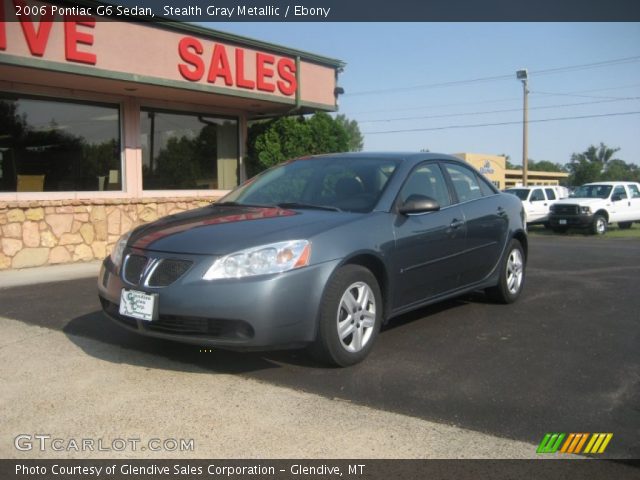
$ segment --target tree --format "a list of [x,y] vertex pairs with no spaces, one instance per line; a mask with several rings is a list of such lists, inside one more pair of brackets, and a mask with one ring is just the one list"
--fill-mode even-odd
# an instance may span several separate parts
[[[576,153],[572,154],[570,163],[567,165],[567,169],[570,173],[569,181],[571,185],[580,185],[584,183],[610,179],[613,180],[623,180],[633,178],[637,171],[633,166],[619,159],[613,157],[621,149],[617,148],[611,148],[601,142],[598,147],[591,145],[582,153]],[[608,172],[608,168],[613,168],[613,172]]]
[[272,120],[256,122],[250,126],[248,135],[247,162],[247,174],[251,176],[289,159],[307,155],[336,152],[344,152],[349,150],[349,135],[342,124],[325,113],[317,113],[308,118],[302,116],[296,117],[285,117]]
[[335,121],[344,128],[347,134],[348,140],[348,150],[353,152],[358,151],[362,151],[364,144],[364,139],[359,128],[357,121],[347,119],[345,115],[340,114],[336,116]]
[[560,172],[564,172],[565,168],[561,165],[547,160],[535,161],[529,158],[528,165],[528,169],[531,171],[539,171]]
[[567,166],[567,168],[570,174],[568,184],[577,186],[582,184],[596,181],[600,179],[601,173],[601,168],[600,164],[596,162],[592,162],[585,158],[579,157],[574,154],[571,161]]
[[640,182],[640,169],[636,164],[627,163],[622,160],[614,159],[608,162],[607,170],[601,175],[601,180],[616,181],[631,181]]
[[602,141],[598,147],[591,145],[582,153],[572,155],[572,162],[574,158],[579,160],[583,159],[593,163],[599,164],[601,168],[601,172],[605,171],[608,163],[613,159],[614,154],[620,150],[620,148],[608,148]]

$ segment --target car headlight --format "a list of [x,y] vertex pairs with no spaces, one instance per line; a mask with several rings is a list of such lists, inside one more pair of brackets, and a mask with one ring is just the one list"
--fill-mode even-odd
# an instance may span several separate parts
[[130,232],[124,234],[119,238],[112,251],[110,255],[112,261],[115,266],[119,268],[121,265],[124,251],[126,247],[128,241],[132,233]]
[[307,240],[294,240],[264,245],[236,252],[217,259],[204,275],[202,279],[209,280],[231,278],[241,278],[250,276],[279,273],[309,265],[311,245]]
[[591,214],[591,210],[589,206],[581,206],[580,208],[580,212],[583,214]]

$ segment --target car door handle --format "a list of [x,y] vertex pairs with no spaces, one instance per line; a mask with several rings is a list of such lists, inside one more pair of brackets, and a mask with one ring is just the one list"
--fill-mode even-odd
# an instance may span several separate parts
[[450,227],[452,229],[457,229],[464,225],[466,223],[462,220],[459,220],[455,219],[451,222]]

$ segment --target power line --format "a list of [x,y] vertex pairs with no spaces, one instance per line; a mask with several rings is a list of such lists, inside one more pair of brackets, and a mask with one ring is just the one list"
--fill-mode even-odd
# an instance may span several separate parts
[[[522,112],[522,107],[519,108],[469,112],[444,114],[423,116],[404,117],[400,117],[381,119],[375,119],[358,121],[359,124],[370,123],[376,123],[396,121],[416,120],[453,117],[462,116],[481,115],[499,113],[518,112]],[[625,97],[623,98],[616,98],[587,102],[582,102],[563,104],[550,105],[534,107],[530,107],[529,110],[536,110],[568,107],[589,105],[630,100],[640,100],[640,97]]]
[[[439,88],[444,87],[459,86],[483,82],[490,82],[499,80],[512,79],[514,74],[501,75],[454,81],[425,84],[403,87],[389,88],[356,92],[347,95],[352,96],[357,96],[393,92],[409,91],[419,89]],[[640,56],[628,57],[597,62],[538,70],[532,70],[530,73],[537,75],[544,75],[568,72],[573,71],[623,64],[632,63],[640,60]]]
[[[391,109],[388,108],[364,111],[349,112],[350,115],[359,115],[373,113],[420,110],[460,106],[500,103],[516,101],[521,102],[522,97],[513,97],[507,98],[469,102],[460,102],[445,104],[425,105]],[[602,88],[582,90],[571,92],[567,92],[557,93],[533,91],[530,93],[535,93],[540,95],[557,96],[574,96],[580,98],[622,99],[627,97],[612,97],[590,96],[578,95],[584,93],[626,89],[640,87],[640,83],[635,84]]]
[[[512,121],[508,122],[491,123],[479,124],[453,125],[448,126],[412,129],[392,130],[383,131],[364,132],[362,133],[367,135],[378,134],[403,133],[408,132],[416,132],[431,131],[451,129],[474,128],[493,126],[520,125],[523,121]],[[557,121],[606,117],[640,114],[640,111],[635,111],[631,112],[618,112],[612,113],[591,115],[568,117],[562,117],[534,120],[529,120],[528,123],[539,123]]]

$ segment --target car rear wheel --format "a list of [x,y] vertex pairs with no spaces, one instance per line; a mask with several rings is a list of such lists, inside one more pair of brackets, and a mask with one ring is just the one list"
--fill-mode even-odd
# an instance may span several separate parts
[[595,214],[593,219],[592,228],[592,234],[602,235],[606,233],[607,229],[607,221],[605,217],[599,214]]
[[524,253],[522,246],[518,240],[512,239],[506,250],[500,266],[500,277],[497,285],[486,290],[487,295],[494,301],[500,303],[514,303],[520,295],[524,286],[526,265]]
[[346,265],[337,270],[330,280],[326,288],[320,309],[317,339],[310,348],[312,355],[318,360],[337,366],[348,366],[362,361],[370,352],[380,329],[382,317],[382,297],[378,283],[372,273],[367,269],[358,265]]
[[632,222],[619,222],[618,225],[619,228],[622,229],[630,229],[632,225]]

